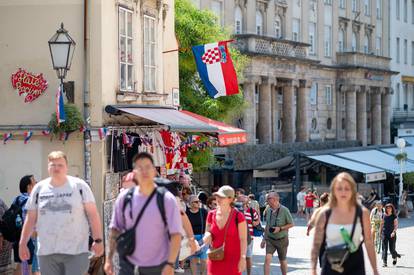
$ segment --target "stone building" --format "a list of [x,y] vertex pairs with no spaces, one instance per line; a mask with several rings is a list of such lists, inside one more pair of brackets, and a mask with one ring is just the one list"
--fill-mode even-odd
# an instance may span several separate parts
[[194,0],[195,5],[203,9],[211,9],[218,17],[219,23],[232,29],[236,38],[235,46],[250,57],[251,61],[244,73],[243,89],[245,98],[249,104],[242,121],[243,128],[248,131],[249,143],[278,143],[303,142],[319,140],[360,140],[363,145],[372,144],[390,144],[391,88],[391,76],[395,73],[390,70],[389,45],[389,0],[290,0],[233,0],[229,1],[211,0]]

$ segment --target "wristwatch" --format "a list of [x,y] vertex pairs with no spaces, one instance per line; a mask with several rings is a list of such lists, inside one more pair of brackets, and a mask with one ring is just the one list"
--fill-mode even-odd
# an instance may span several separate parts
[[103,242],[104,241],[100,238],[96,239],[94,239],[94,243],[97,243],[98,244]]
[[167,262],[166,264],[170,266],[174,269],[175,267],[175,263],[171,262]]

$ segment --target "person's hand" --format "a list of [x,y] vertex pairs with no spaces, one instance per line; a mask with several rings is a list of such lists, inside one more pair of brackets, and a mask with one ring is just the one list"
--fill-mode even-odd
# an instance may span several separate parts
[[312,269],[311,271],[311,275],[317,275],[317,273],[316,269]]
[[260,245],[261,249],[264,249],[265,247],[266,242],[265,239],[262,239],[262,241]]
[[27,244],[21,244],[20,242],[19,247],[19,257],[21,261],[26,261],[30,259],[30,254]]
[[104,270],[106,275],[113,275],[115,274],[113,270],[113,264],[112,259],[106,258],[104,266]]
[[167,266],[166,264],[162,271],[162,275],[174,275],[174,269],[171,265],[167,264]]
[[130,172],[122,178],[122,188],[128,189],[135,186],[136,185],[134,181],[135,174],[134,172]]
[[391,238],[394,238],[396,234],[397,233],[393,232],[391,234]]
[[307,230],[306,235],[309,236],[310,232],[310,227],[307,227]]
[[98,243],[94,242],[93,241],[91,249],[94,253],[96,258],[97,257],[99,257],[104,254],[104,249],[103,242]]
[[189,246],[190,244],[191,255],[193,255],[195,253],[199,250],[200,250],[200,247],[197,241],[197,240],[196,241],[195,239],[191,241],[190,239]]
[[246,266],[246,258],[242,257],[241,257],[238,264],[238,269],[239,273],[243,273],[244,270],[245,272]]
[[281,232],[281,227],[277,226],[272,228],[274,228],[274,231],[271,233],[277,233]]

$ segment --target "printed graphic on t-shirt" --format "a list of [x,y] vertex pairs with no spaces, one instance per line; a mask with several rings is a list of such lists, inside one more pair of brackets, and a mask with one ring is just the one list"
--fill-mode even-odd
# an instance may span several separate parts
[[39,211],[40,215],[45,215],[48,211],[50,212],[61,213],[72,213],[72,205],[66,200],[68,199],[70,200],[73,194],[73,192],[69,193],[44,193],[40,195],[39,196]]

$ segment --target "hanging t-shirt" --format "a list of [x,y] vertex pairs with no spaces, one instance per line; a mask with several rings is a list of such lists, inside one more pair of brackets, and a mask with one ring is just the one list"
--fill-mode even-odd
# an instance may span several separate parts
[[27,210],[37,210],[37,219],[36,228],[38,235],[38,255],[42,256],[60,253],[65,254],[74,255],[88,252],[89,230],[89,226],[83,203],[96,203],[93,194],[86,182],[79,178],[67,176],[67,182],[63,185],[59,187],[55,187],[50,184],[52,178],[48,178],[37,183],[32,191],[29,199],[26,205]]

